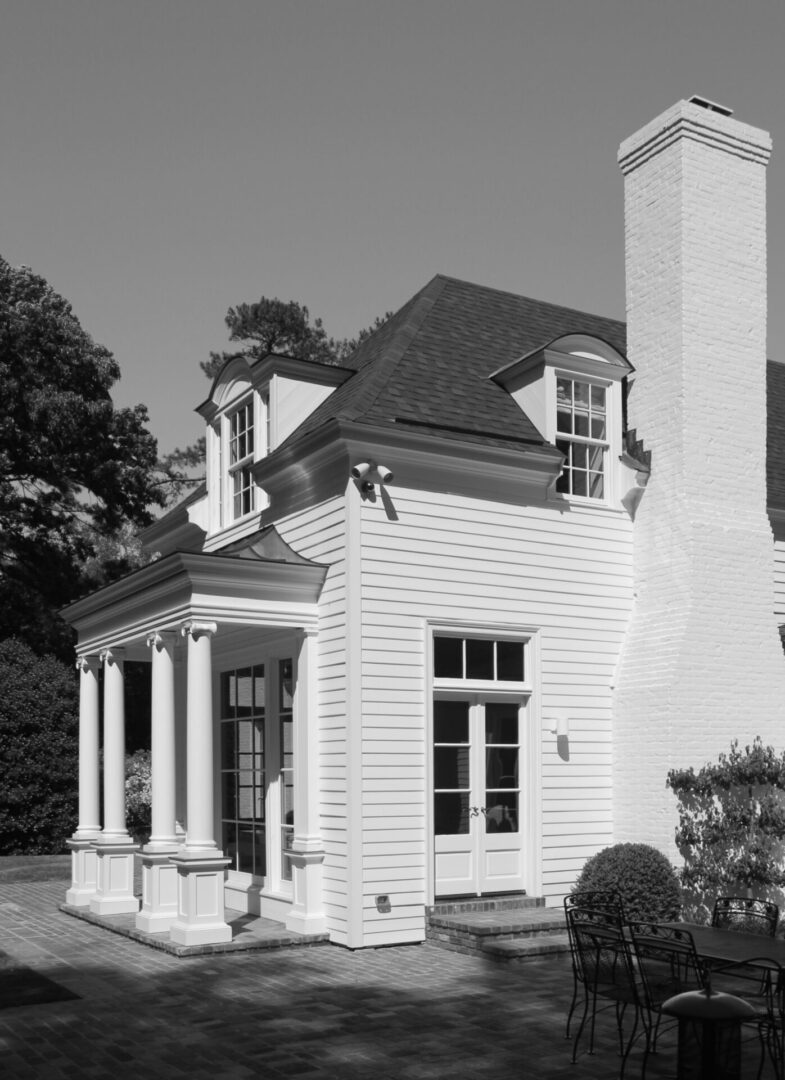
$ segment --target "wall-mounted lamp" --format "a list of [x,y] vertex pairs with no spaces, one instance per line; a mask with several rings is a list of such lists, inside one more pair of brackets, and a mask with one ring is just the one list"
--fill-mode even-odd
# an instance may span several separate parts
[[555,734],[558,738],[565,738],[569,736],[569,717],[565,712],[560,711],[553,714],[552,721],[551,733]]
[[377,483],[385,485],[393,482],[393,472],[386,467],[372,462],[361,462],[352,467],[350,473],[351,478],[360,483],[361,490],[365,492],[371,491]]

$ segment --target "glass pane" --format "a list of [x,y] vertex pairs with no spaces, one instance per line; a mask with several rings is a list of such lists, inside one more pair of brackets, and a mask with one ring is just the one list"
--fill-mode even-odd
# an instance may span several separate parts
[[279,661],[279,703],[281,709],[287,711],[292,709],[293,701],[293,671],[291,658]]
[[265,670],[264,665],[258,665],[253,668],[253,704],[254,710],[257,715],[264,713],[265,705]]
[[583,444],[572,444],[572,464],[574,468],[585,469],[587,460],[587,447]]
[[518,832],[518,796],[517,792],[487,792],[486,797],[486,832]]
[[292,756],[293,750],[293,724],[292,720],[287,718],[282,720],[281,725],[281,740],[282,756],[284,760]]
[[[281,878],[285,881],[292,881],[292,867],[291,860],[282,853],[281,862]],[[294,835],[291,829],[284,828],[282,831],[282,852],[288,851],[292,850]]]
[[469,743],[469,704],[465,701],[454,701],[436,700],[434,704],[434,743]]
[[593,412],[605,412],[605,402],[606,388],[604,387],[593,385],[591,388],[591,404]]
[[466,678],[471,679],[494,679],[494,641],[486,639],[466,639]]
[[602,439],[605,437],[605,421],[603,417],[593,416],[591,420],[591,435],[593,438]]
[[603,470],[604,456],[604,447],[587,447],[588,453],[589,468],[592,470],[601,472]]
[[234,710],[236,702],[236,694],[235,677],[233,672],[221,672],[220,683],[221,691],[220,695],[221,701],[221,716],[224,718],[230,718],[234,716]]
[[570,410],[572,403],[572,381],[564,378],[557,378],[557,406],[565,406]]
[[252,872],[259,877],[265,876],[266,872],[266,857],[265,828],[257,826],[254,830],[254,867]]
[[253,713],[253,687],[252,672],[251,668],[247,668],[236,671],[237,693],[236,710],[238,716],[251,716]]
[[436,835],[448,835],[465,834],[469,832],[469,796],[467,791],[466,793],[436,793],[434,797],[434,826]]
[[237,867],[239,871],[253,874],[254,870],[254,856],[255,838],[254,834],[255,830],[252,826],[240,825],[237,831]]
[[505,744],[518,746],[518,706],[513,703],[487,703],[485,711],[486,744],[491,745]]
[[224,769],[230,769],[235,767],[236,743],[236,730],[235,723],[231,721],[221,724],[221,764]]
[[557,430],[561,432],[572,433],[572,413],[558,408],[557,413]]
[[585,472],[577,472],[572,474],[572,493],[579,496],[587,496],[587,480]]
[[237,792],[237,819],[244,821],[250,821],[254,819],[255,815],[255,793],[253,784],[244,784],[242,775],[239,779],[239,786]]
[[222,777],[222,817],[232,819],[237,816],[236,800],[237,786],[236,776],[232,773],[224,773]]
[[436,746],[434,750],[434,788],[439,789],[469,789],[469,746],[452,747],[448,746]]
[[590,387],[588,383],[575,381],[573,384],[574,399],[576,408],[588,408],[589,402],[589,393]]
[[575,433],[580,436],[587,437],[589,434],[589,419],[588,414],[580,412],[575,414],[574,418],[575,422]]
[[434,640],[434,675],[438,678],[463,678],[463,638],[436,636]]
[[237,863],[237,828],[235,822],[224,822],[222,826],[222,848],[224,855],[232,860],[230,869],[238,870]]
[[522,642],[506,641],[498,641],[497,646],[497,679],[505,681],[524,681],[524,646]]
[[285,825],[294,825],[293,791],[293,786],[290,779],[283,783],[282,792],[282,819]]
[[593,498],[604,498],[604,481],[602,473],[589,473],[590,485],[590,493]]
[[486,785],[487,789],[512,788],[518,788],[517,774],[518,770],[518,747],[499,747],[493,746],[486,748]]

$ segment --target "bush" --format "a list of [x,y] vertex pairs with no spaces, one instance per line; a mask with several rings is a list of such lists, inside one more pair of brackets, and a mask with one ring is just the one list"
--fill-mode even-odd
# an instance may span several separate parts
[[676,872],[666,857],[655,848],[646,844],[622,843],[606,848],[588,859],[576,883],[575,891],[592,890],[616,891],[621,896],[626,917],[632,920],[668,921],[678,919],[680,912],[680,889]]
[[14,639],[0,640],[0,767],[0,855],[56,854],[65,850],[65,842],[76,827],[78,812],[78,690],[75,670],[50,656],[40,658],[26,645]]
[[679,802],[679,824],[674,836],[685,863],[680,874],[688,913],[693,921],[703,921],[709,918],[716,895],[746,895],[782,904],[785,885],[785,753],[776,751],[757,737],[741,750],[737,740],[731,743],[730,752],[696,770],[690,768],[670,771],[666,780]]
[[126,757],[125,767],[126,771],[125,789],[126,803],[126,824],[129,834],[141,843],[148,843],[151,827],[151,753],[147,750],[139,750]]

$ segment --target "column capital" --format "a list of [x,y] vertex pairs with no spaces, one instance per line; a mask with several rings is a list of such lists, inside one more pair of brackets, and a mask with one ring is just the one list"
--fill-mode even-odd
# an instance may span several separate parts
[[121,647],[114,647],[103,650],[100,654],[100,659],[106,664],[121,664],[125,657],[125,649]]
[[147,636],[146,643],[148,647],[154,648],[159,651],[169,647],[173,647],[177,638],[177,634],[176,630],[167,630],[154,631]]
[[102,657],[98,654],[82,654],[77,657],[75,665],[78,672],[94,672],[99,669]]
[[218,627],[216,623],[211,621],[195,620],[191,620],[181,626],[181,633],[183,637],[190,636],[195,640],[202,636],[214,636],[217,632]]

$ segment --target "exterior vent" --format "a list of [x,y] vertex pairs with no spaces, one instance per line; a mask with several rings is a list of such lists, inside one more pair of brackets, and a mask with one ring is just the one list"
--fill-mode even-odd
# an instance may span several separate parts
[[693,95],[689,99],[690,102],[708,110],[729,117],[733,115],[733,110],[719,104],[697,95]]

